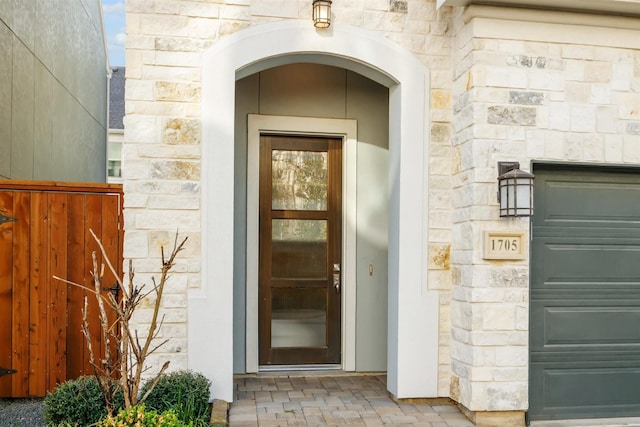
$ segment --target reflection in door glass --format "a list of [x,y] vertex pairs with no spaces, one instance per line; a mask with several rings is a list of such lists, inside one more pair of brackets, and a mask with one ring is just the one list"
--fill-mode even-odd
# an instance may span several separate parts
[[273,278],[327,278],[327,220],[301,220],[273,219],[272,224],[272,270],[271,274]]
[[326,345],[326,288],[273,288],[272,299],[271,347],[320,347]]
[[317,152],[281,150],[272,150],[272,210],[308,210],[323,211],[327,209],[327,152]]

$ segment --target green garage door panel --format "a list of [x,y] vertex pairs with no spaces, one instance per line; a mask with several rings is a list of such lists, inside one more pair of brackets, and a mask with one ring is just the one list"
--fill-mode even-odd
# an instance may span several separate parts
[[530,420],[635,416],[640,415],[640,170],[539,166],[534,169],[536,175],[535,214],[532,220],[530,330]]

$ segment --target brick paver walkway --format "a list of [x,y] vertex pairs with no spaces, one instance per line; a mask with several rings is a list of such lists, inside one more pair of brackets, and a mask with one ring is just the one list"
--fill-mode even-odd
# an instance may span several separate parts
[[381,426],[472,427],[472,423],[464,417],[454,405],[398,404],[390,398],[385,386],[386,376],[362,376],[340,375],[338,376],[318,376],[240,377],[235,380],[235,388],[236,398],[230,408],[229,423],[231,427],[257,426],[263,427],[310,426]]

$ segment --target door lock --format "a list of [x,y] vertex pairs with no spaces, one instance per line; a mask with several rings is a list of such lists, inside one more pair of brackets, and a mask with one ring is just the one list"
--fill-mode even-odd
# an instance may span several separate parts
[[337,293],[339,293],[341,284],[340,283],[340,273],[334,273],[333,276],[333,285],[336,292]]

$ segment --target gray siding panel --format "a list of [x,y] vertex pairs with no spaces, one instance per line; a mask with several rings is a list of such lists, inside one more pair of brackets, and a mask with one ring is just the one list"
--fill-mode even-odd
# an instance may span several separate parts
[[100,1],[94,0],[43,1],[0,1],[0,51],[4,54],[0,59],[0,98],[3,102],[0,108],[0,178],[102,182],[106,180],[107,61],[100,18]]
[[[0,22],[0,52],[4,52],[0,57],[0,76],[4,76],[0,80],[0,111],[0,178],[9,177],[11,173],[11,136],[12,92],[13,58],[13,35],[9,29]],[[5,7],[7,2],[0,2]]]
[[23,44],[19,40],[14,38],[13,49],[13,78],[12,101],[12,117],[11,169],[11,178],[16,179],[32,179],[33,175],[34,131],[33,127],[34,121],[34,58]]

